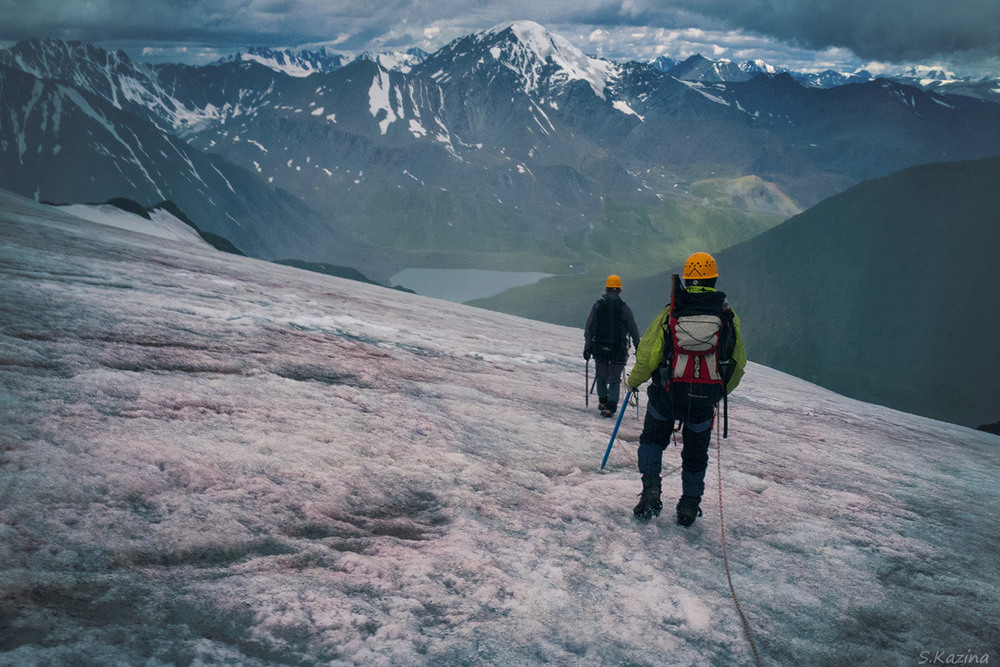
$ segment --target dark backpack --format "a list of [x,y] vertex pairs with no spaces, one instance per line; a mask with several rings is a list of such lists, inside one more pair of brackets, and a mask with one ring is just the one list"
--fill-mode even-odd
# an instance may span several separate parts
[[670,316],[664,328],[665,344],[664,359],[659,369],[661,385],[668,390],[672,384],[701,385],[706,391],[694,394],[715,403],[725,394],[725,388],[735,371],[734,353],[736,336],[733,312],[726,305],[726,294],[720,291],[689,292],[680,285],[679,277],[675,275],[672,295]]
[[602,298],[596,304],[592,326],[593,328],[592,355],[599,361],[625,361],[628,357],[628,330],[624,315],[624,302],[620,299],[608,299]]

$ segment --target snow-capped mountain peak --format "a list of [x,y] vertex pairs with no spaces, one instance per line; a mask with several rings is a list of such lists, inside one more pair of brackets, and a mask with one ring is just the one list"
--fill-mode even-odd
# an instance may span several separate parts
[[679,63],[672,59],[660,57],[652,65],[681,80],[688,81],[698,81],[708,83],[733,82],[746,81],[761,74],[773,75],[784,71],[761,60],[751,60],[736,62],[728,59],[712,60],[696,54]]
[[619,67],[610,61],[590,57],[562,37],[550,32],[542,26],[532,21],[518,21],[498,25],[480,34],[481,39],[493,42],[490,52],[496,60],[505,60],[508,66],[519,68],[525,80],[534,87],[544,75],[542,69],[548,66],[556,67],[556,72],[549,75],[553,82],[565,82],[580,80],[587,82],[599,97],[605,98],[604,91],[609,81],[616,76]]
[[780,69],[760,59],[756,59],[754,60],[748,60],[738,64],[738,67],[744,71],[755,74],[761,73],[776,74],[780,72]]
[[327,72],[336,70],[343,66],[348,60],[344,55],[327,51],[324,47],[317,51],[305,50],[293,51],[289,49],[278,50],[262,47],[251,47],[245,52],[240,52],[224,58],[219,62],[255,62],[276,71],[295,77],[302,78],[318,72]]
[[939,66],[927,66],[922,65],[912,67],[899,74],[900,77],[908,77],[926,80],[941,81],[939,82],[958,80],[958,77],[951,71]]
[[316,73],[332,72],[352,62],[365,60],[373,62],[385,69],[407,73],[417,64],[427,58],[428,54],[420,49],[416,48],[400,51],[350,53],[331,52],[324,46],[316,50],[304,49],[294,51],[290,49],[273,49],[265,47],[250,47],[245,51],[237,52],[219,60],[218,63],[253,62],[263,65],[274,71],[298,78],[303,78]]
[[354,60],[369,60],[381,66],[383,69],[407,73],[415,66],[427,58],[428,54],[420,49],[415,48],[400,52],[383,52],[377,53],[369,52],[365,52],[357,56]]

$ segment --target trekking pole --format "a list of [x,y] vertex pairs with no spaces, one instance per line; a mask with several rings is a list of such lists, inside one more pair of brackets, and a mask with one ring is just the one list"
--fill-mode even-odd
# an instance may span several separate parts
[[589,377],[589,357],[586,361],[585,382],[585,406],[589,408],[589,391],[586,391],[590,384]]
[[626,395],[618,417],[601,465],[601,469],[603,470],[608,459],[623,417],[628,406],[628,402],[633,392],[629,390]]

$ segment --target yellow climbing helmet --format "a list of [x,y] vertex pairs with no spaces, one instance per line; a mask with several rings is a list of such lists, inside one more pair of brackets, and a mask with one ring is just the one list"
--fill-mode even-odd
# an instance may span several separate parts
[[688,257],[683,268],[683,277],[685,280],[698,279],[709,279],[718,277],[718,270],[716,260],[709,254],[705,252],[696,252]]
[[606,288],[613,288],[622,289],[622,283],[621,278],[617,275],[609,275],[606,281]]

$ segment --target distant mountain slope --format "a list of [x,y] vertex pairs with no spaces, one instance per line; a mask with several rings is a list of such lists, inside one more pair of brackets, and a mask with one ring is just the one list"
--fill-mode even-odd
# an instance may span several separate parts
[[919,66],[900,71],[886,72],[876,75],[866,70],[846,71],[827,70],[819,72],[795,71],[770,65],[760,60],[736,62],[727,59],[711,60],[697,53],[681,62],[668,56],[658,56],[650,65],[681,80],[708,83],[748,81],[758,75],[785,73],[804,85],[815,88],[834,88],[850,84],[865,83],[880,79],[943,94],[964,96],[984,100],[1000,101],[1000,79],[989,75],[976,80],[970,77],[960,78],[951,72],[934,66]]
[[682,80],[709,82],[726,82],[747,81],[760,74],[775,74],[779,70],[760,61],[746,61],[739,63],[726,60],[718,61],[712,61],[700,55],[693,55],[687,59],[664,70],[672,76]]
[[159,75],[154,67],[133,61],[122,51],[111,52],[94,45],[78,41],[64,41],[56,39],[30,39],[18,43],[7,49],[0,49],[0,64],[22,71],[40,80],[54,80],[102,98],[116,108],[154,123],[162,130],[170,130],[179,115],[184,116],[183,104],[169,94],[161,84]]
[[324,46],[317,50],[304,49],[296,51],[289,49],[278,50],[260,47],[251,47],[245,52],[236,53],[222,59],[219,63],[236,62],[257,62],[273,70],[283,72],[290,76],[301,77],[306,77],[318,72],[329,72],[341,68],[349,59],[342,54],[330,52]]
[[260,258],[293,257],[305,260],[354,261],[359,257],[374,257],[304,202],[283,190],[269,186],[257,175],[223,157],[199,150],[154,123],[152,118],[134,115],[102,96],[55,79],[40,79],[21,70],[0,65],[0,100],[6,112],[0,126],[0,184],[12,191],[51,203],[93,203],[123,197],[148,207],[170,199],[193,220],[201,231],[224,237],[249,254]]
[[247,51],[233,54],[221,59],[218,63],[249,62],[256,62],[276,71],[295,77],[307,77],[316,73],[336,71],[350,62],[358,60],[369,60],[377,63],[387,69],[405,72],[426,58],[428,54],[419,48],[412,48],[402,52],[364,52],[354,57],[339,53],[332,52],[321,46],[318,50],[306,49],[295,50],[289,49],[274,49],[263,47],[250,47]]
[[[717,254],[721,274],[720,285],[742,318],[750,358],[857,398],[973,427],[995,422],[1000,414],[1000,355],[997,351],[1000,307],[1000,157],[982,160],[921,166],[861,184],[827,200],[758,237]],[[647,322],[666,299],[669,272],[629,289],[629,302]]]

